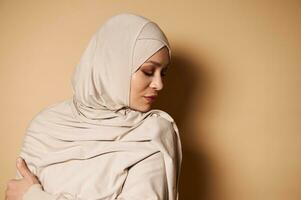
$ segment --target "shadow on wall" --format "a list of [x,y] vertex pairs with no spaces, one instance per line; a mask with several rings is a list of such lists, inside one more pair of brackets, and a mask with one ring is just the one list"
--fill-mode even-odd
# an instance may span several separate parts
[[[205,153],[199,153],[202,147],[198,147],[198,151],[192,147],[190,143],[194,140],[193,137],[197,136],[201,137],[202,133],[198,133],[194,126],[191,122],[193,117],[192,112],[196,109],[193,107],[198,106],[198,111],[204,106],[205,106],[202,100],[206,98],[206,92],[210,89],[209,79],[204,71],[204,66],[200,66],[192,62],[189,58],[189,56],[182,52],[176,52],[173,55],[172,62],[168,74],[164,83],[164,89],[159,96],[155,107],[163,110],[169,113],[175,120],[180,131],[183,151],[183,158],[179,189],[180,199],[189,200],[189,199],[206,200],[210,199],[211,183],[211,177],[209,159],[206,158]],[[198,126],[201,126],[202,121],[200,118]],[[196,98],[199,101],[201,96],[201,101],[195,102]]]

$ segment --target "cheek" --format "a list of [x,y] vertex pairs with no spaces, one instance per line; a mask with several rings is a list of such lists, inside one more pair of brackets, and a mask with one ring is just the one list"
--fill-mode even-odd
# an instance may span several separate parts
[[136,74],[133,74],[131,81],[131,96],[135,96],[143,94],[144,90],[145,92],[148,87],[149,85],[149,82],[147,78],[143,77],[144,76],[138,73],[134,73]]
[[130,101],[130,107],[136,110],[138,110],[142,112],[145,112],[149,110],[150,109],[150,105],[148,105],[145,101],[142,96],[144,96],[147,92],[148,87],[150,83],[149,79],[140,74],[134,74],[132,77],[131,82]]

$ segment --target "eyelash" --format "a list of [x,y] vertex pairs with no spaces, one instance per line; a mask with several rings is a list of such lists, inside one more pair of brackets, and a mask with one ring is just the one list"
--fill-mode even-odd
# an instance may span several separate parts
[[144,71],[142,72],[147,76],[152,76],[154,74],[151,72],[152,73]]
[[[153,72],[149,73],[150,72],[141,71],[147,76],[153,76]],[[163,71],[161,74],[162,77],[166,76],[166,72],[164,73]]]

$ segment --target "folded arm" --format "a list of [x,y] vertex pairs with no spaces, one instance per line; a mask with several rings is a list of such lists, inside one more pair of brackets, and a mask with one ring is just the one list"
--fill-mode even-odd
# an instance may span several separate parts
[[[164,162],[162,155],[159,151],[141,161],[130,168],[125,182],[123,186],[122,191],[116,198],[116,200],[162,200],[167,200],[167,186]],[[21,165],[17,166],[19,173],[17,173],[17,179],[12,180],[7,187],[6,196],[6,200],[42,200],[73,200],[76,198],[71,195],[67,193],[55,194],[57,195],[50,194],[44,191],[36,176],[30,172],[24,160],[23,159]]]

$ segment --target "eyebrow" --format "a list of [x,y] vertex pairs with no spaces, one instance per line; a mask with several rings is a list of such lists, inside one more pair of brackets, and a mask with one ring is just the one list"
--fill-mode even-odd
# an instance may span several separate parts
[[146,63],[151,63],[155,65],[160,67],[162,64],[158,62],[150,60],[145,62]]

